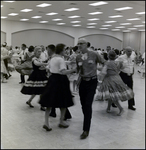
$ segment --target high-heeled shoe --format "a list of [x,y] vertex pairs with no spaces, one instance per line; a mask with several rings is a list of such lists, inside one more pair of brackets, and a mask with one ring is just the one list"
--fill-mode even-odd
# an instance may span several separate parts
[[117,115],[117,116],[121,116],[124,112],[124,111],[123,107],[118,114]]
[[51,131],[52,129],[53,128],[49,128],[45,125],[43,125],[43,128],[47,130],[45,131]]
[[27,104],[32,108],[34,108],[33,104],[32,106],[31,103],[27,101],[26,104]]
[[41,107],[40,110],[45,111],[47,110],[43,107]]

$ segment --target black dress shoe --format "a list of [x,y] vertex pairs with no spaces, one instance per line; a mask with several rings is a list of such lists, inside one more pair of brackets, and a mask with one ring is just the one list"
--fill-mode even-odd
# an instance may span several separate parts
[[43,125],[43,128],[47,130],[45,131],[51,131],[52,129],[53,128],[49,128],[45,125]]
[[133,107],[129,107],[127,108],[135,111],[137,109]]
[[65,117],[64,120],[65,122],[67,119],[71,119],[73,117]]
[[89,131],[85,131],[80,135],[80,139],[86,139],[88,137],[89,133]]
[[117,107],[114,103],[113,104],[112,102],[112,107],[118,108]]
[[56,118],[56,114],[52,113],[51,112],[49,116]]

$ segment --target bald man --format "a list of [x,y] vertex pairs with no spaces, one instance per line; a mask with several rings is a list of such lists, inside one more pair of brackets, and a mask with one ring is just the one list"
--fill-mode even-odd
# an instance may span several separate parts
[[86,139],[89,134],[91,122],[92,114],[92,104],[95,92],[96,92],[97,84],[97,63],[103,63],[106,61],[97,53],[99,52],[90,51],[88,50],[87,41],[84,39],[79,39],[78,42],[77,46],[81,53],[76,57],[77,69],[79,73],[79,77],[81,80],[80,79],[79,89],[80,103],[81,101],[82,111],[84,116],[83,127],[83,132],[80,136],[80,139]]
[[[117,61],[121,61],[123,62],[123,66],[119,75],[120,75],[124,83],[128,85],[127,86],[131,88],[132,90],[133,88],[133,79],[134,69],[134,65],[135,61],[133,56],[131,55],[132,53],[132,48],[128,46],[128,47],[125,48],[125,54],[120,56],[115,60]],[[128,109],[130,109],[134,111],[137,109],[133,107],[135,105],[135,101],[134,98],[129,100],[128,101]]]

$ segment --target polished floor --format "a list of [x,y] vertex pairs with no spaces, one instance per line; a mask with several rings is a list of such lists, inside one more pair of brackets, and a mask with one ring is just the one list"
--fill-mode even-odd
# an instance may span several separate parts
[[67,122],[70,124],[69,128],[63,129],[58,127],[60,112],[57,108],[57,117],[55,118],[50,117],[50,124],[53,130],[47,133],[42,127],[44,123],[44,112],[40,110],[40,107],[38,103],[39,96],[36,96],[32,102],[35,107],[31,108],[26,105],[26,102],[30,96],[21,94],[20,90],[22,86],[19,82],[20,81],[19,74],[15,71],[11,72],[12,76],[7,83],[2,83],[1,86],[1,149],[145,149],[145,79],[142,79],[137,71],[137,65],[136,67],[134,77],[134,87],[136,107],[136,111],[129,110],[127,107],[127,102],[121,102],[121,104],[125,110],[122,116],[117,116],[118,108],[112,108],[110,113],[106,113],[106,109],[107,103],[102,101],[98,101],[94,100],[93,105],[93,111],[91,129],[90,134],[88,138],[80,141],[80,135],[82,132],[82,128],[83,116],[79,99],[79,95],[77,94],[74,99],[75,105],[69,108],[73,118]]

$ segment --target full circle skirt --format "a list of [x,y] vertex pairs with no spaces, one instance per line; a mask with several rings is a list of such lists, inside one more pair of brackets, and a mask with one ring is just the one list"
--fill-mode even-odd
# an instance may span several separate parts
[[98,93],[96,97],[99,100],[106,100],[111,99],[114,103],[114,101],[118,101],[119,100],[124,101],[132,99],[134,97],[134,93],[133,93],[132,89],[129,88],[122,80],[120,76],[116,75],[115,76],[111,76],[105,77],[103,81],[98,90]]
[[51,74],[48,80],[48,82],[45,89],[43,93],[40,97],[40,101],[38,102],[42,105],[40,106],[47,107],[64,108],[66,108],[74,105],[71,92],[70,89],[70,83],[67,76],[65,75],[55,74]]

